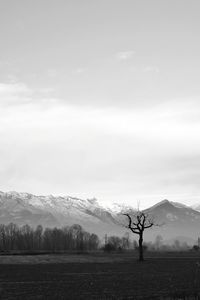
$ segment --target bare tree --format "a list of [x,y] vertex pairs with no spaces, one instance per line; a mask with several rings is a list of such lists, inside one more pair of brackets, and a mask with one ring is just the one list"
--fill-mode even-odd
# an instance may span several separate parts
[[128,225],[125,227],[131,230],[134,233],[139,235],[139,261],[143,261],[144,260],[143,249],[143,234],[145,230],[152,227],[153,226],[157,226],[157,224],[155,222],[153,217],[144,212],[139,211],[134,214],[135,215],[131,215],[128,213],[127,213],[122,214],[128,217]]

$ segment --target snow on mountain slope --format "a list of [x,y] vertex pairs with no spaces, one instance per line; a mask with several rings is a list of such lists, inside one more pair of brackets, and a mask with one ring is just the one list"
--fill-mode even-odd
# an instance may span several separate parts
[[123,203],[112,203],[109,205],[105,205],[104,208],[110,212],[110,213],[115,215],[118,214],[126,212],[130,212],[131,210],[131,212],[136,211],[136,209],[129,205],[129,206]]
[[0,223],[6,224],[10,222],[12,222],[20,225],[29,224],[33,226],[36,224],[40,224],[40,223],[46,227],[49,226],[57,226],[60,224],[59,223],[56,219],[51,213],[47,211],[43,211],[40,209],[36,207],[27,201],[28,197],[27,194],[19,194],[15,192],[11,192],[5,193],[1,192],[0,195]]
[[[34,226],[40,224],[45,227],[64,226],[70,226],[74,224],[79,224],[87,231],[96,233],[102,238],[105,234],[114,235],[122,235],[128,230],[121,224],[126,224],[127,220],[123,213],[128,212],[133,215],[135,211],[133,207],[122,204],[114,204],[107,206],[101,205],[95,198],[83,200],[78,198],[67,196],[60,197],[55,197],[51,195],[47,196],[37,196],[27,193],[7,192],[9,193],[0,192],[0,223],[8,224],[10,221],[20,225],[27,224]],[[165,225],[157,226],[145,231],[145,240],[153,240],[157,234],[161,234],[164,239],[170,239],[179,236],[186,236],[192,239],[196,239],[200,234],[200,212],[180,203],[172,202],[164,200],[145,210],[148,214],[154,216],[156,223]],[[132,237],[137,238],[137,236]]]
[[200,212],[196,211],[190,207],[179,203],[173,202],[167,201],[169,200],[164,200],[149,208],[144,211],[150,215],[155,216],[155,222],[158,224],[164,224],[155,228],[154,233],[161,234],[167,239],[172,238],[176,236],[186,236],[197,239],[198,236],[200,236]]
[[200,204],[198,203],[193,205],[192,204],[191,208],[197,211],[200,211]]
[[29,224],[33,226],[40,224],[46,227],[63,226],[76,224],[80,224],[86,231],[95,232],[101,236],[109,232],[112,234],[116,234],[116,232],[122,233],[124,232],[124,228],[118,225],[116,220],[111,213],[99,205],[96,199],[90,199],[84,200],[67,196],[65,197],[55,197],[51,195],[47,196],[36,196],[31,194],[25,193],[10,192],[6,193],[0,192],[0,223],[6,223],[13,222],[20,225],[23,224]]

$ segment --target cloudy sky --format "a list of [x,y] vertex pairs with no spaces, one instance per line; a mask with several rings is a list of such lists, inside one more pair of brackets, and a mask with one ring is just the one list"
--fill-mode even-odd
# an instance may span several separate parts
[[163,199],[191,204],[200,202],[200,11],[200,0],[51,0],[0,0],[0,167],[0,189],[4,191],[14,190],[42,194],[69,195],[85,198],[95,197],[104,202],[122,202],[134,205],[139,201],[145,207]]

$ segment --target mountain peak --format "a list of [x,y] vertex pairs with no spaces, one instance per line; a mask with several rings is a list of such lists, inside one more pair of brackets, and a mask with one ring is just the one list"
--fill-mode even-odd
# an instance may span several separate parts
[[157,203],[148,209],[155,209],[155,208],[164,206],[169,205],[171,206],[172,204],[169,200],[165,199]]
[[[106,234],[115,235],[124,234],[124,227],[120,225],[123,217],[122,212],[135,212],[134,208],[125,204],[115,203],[110,204],[100,203],[94,198],[85,200],[69,196],[55,196],[51,195],[45,196],[38,196],[27,193],[19,193],[15,191],[11,191],[6,193],[0,191],[0,219],[2,224],[7,224],[11,222],[20,225],[28,224],[34,227],[39,224],[45,227],[51,227],[70,226],[74,224],[80,224],[83,228],[89,232],[93,232],[102,237]],[[177,236],[185,235],[196,238],[199,234],[200,220],[200,212],[193,210],[192,208],[180,203],[174,202],[164,199],[153,206],[143,211],[150,215],[154,216],[158,224],[166,224],[158,231],[167,239]],[[147,231],[148,239],[153,240],[158,232],[156,228],[156,231]]]
[[160,204],[160,205],[164,204],[168,203],[167,204],[171,203],[169,200],[165,199],[161,201],[157,204],[161,203]]

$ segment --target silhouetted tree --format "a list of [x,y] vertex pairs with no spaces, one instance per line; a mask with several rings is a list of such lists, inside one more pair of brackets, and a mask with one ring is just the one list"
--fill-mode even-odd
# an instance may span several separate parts
[[95,234],[91,234],[89,238],[89,250],[97,250],[99,246],[100,240],[99,242],[99,237]]
[[44,231],[43,228],[40,224],[35,228],[31,228],[30,225],[25,225],[20,227],[15,224],[11,223],[7,225],[0,224],[0,251],[11,251],[15,250],[20,251],[39,251],[43,250],[52,251],[79,250],[97,250],[99,246],[100,242],[98,236],[85,231],[80,225],[76,224],[70,227],[58,228],[46,228]]
[[122,247],[122,239],[117,236],[110,236],[108,239],[108,243],[112,245],[113,245],[113,249],[117,250]]
[[34,232],[34,247],[36,250],[40,250],[41,249],[42,241],[43,227],[40,225],[39,224],[36,228],[36,230]]
[[125,227],[131,230],[134,233],[138,235],[139,235],[139,242],[138,240],[139,248],[139,261],[143,261],[144,260],[143,251],[143,234],[146,229],[151,228],[151,227],[156,225],[154,221],[153,217],[149,216],[148,214],[144,212],[139,211],[134,214],[135,215],[131,215],[128,213],[123,214],[128,217],[128,225]]

